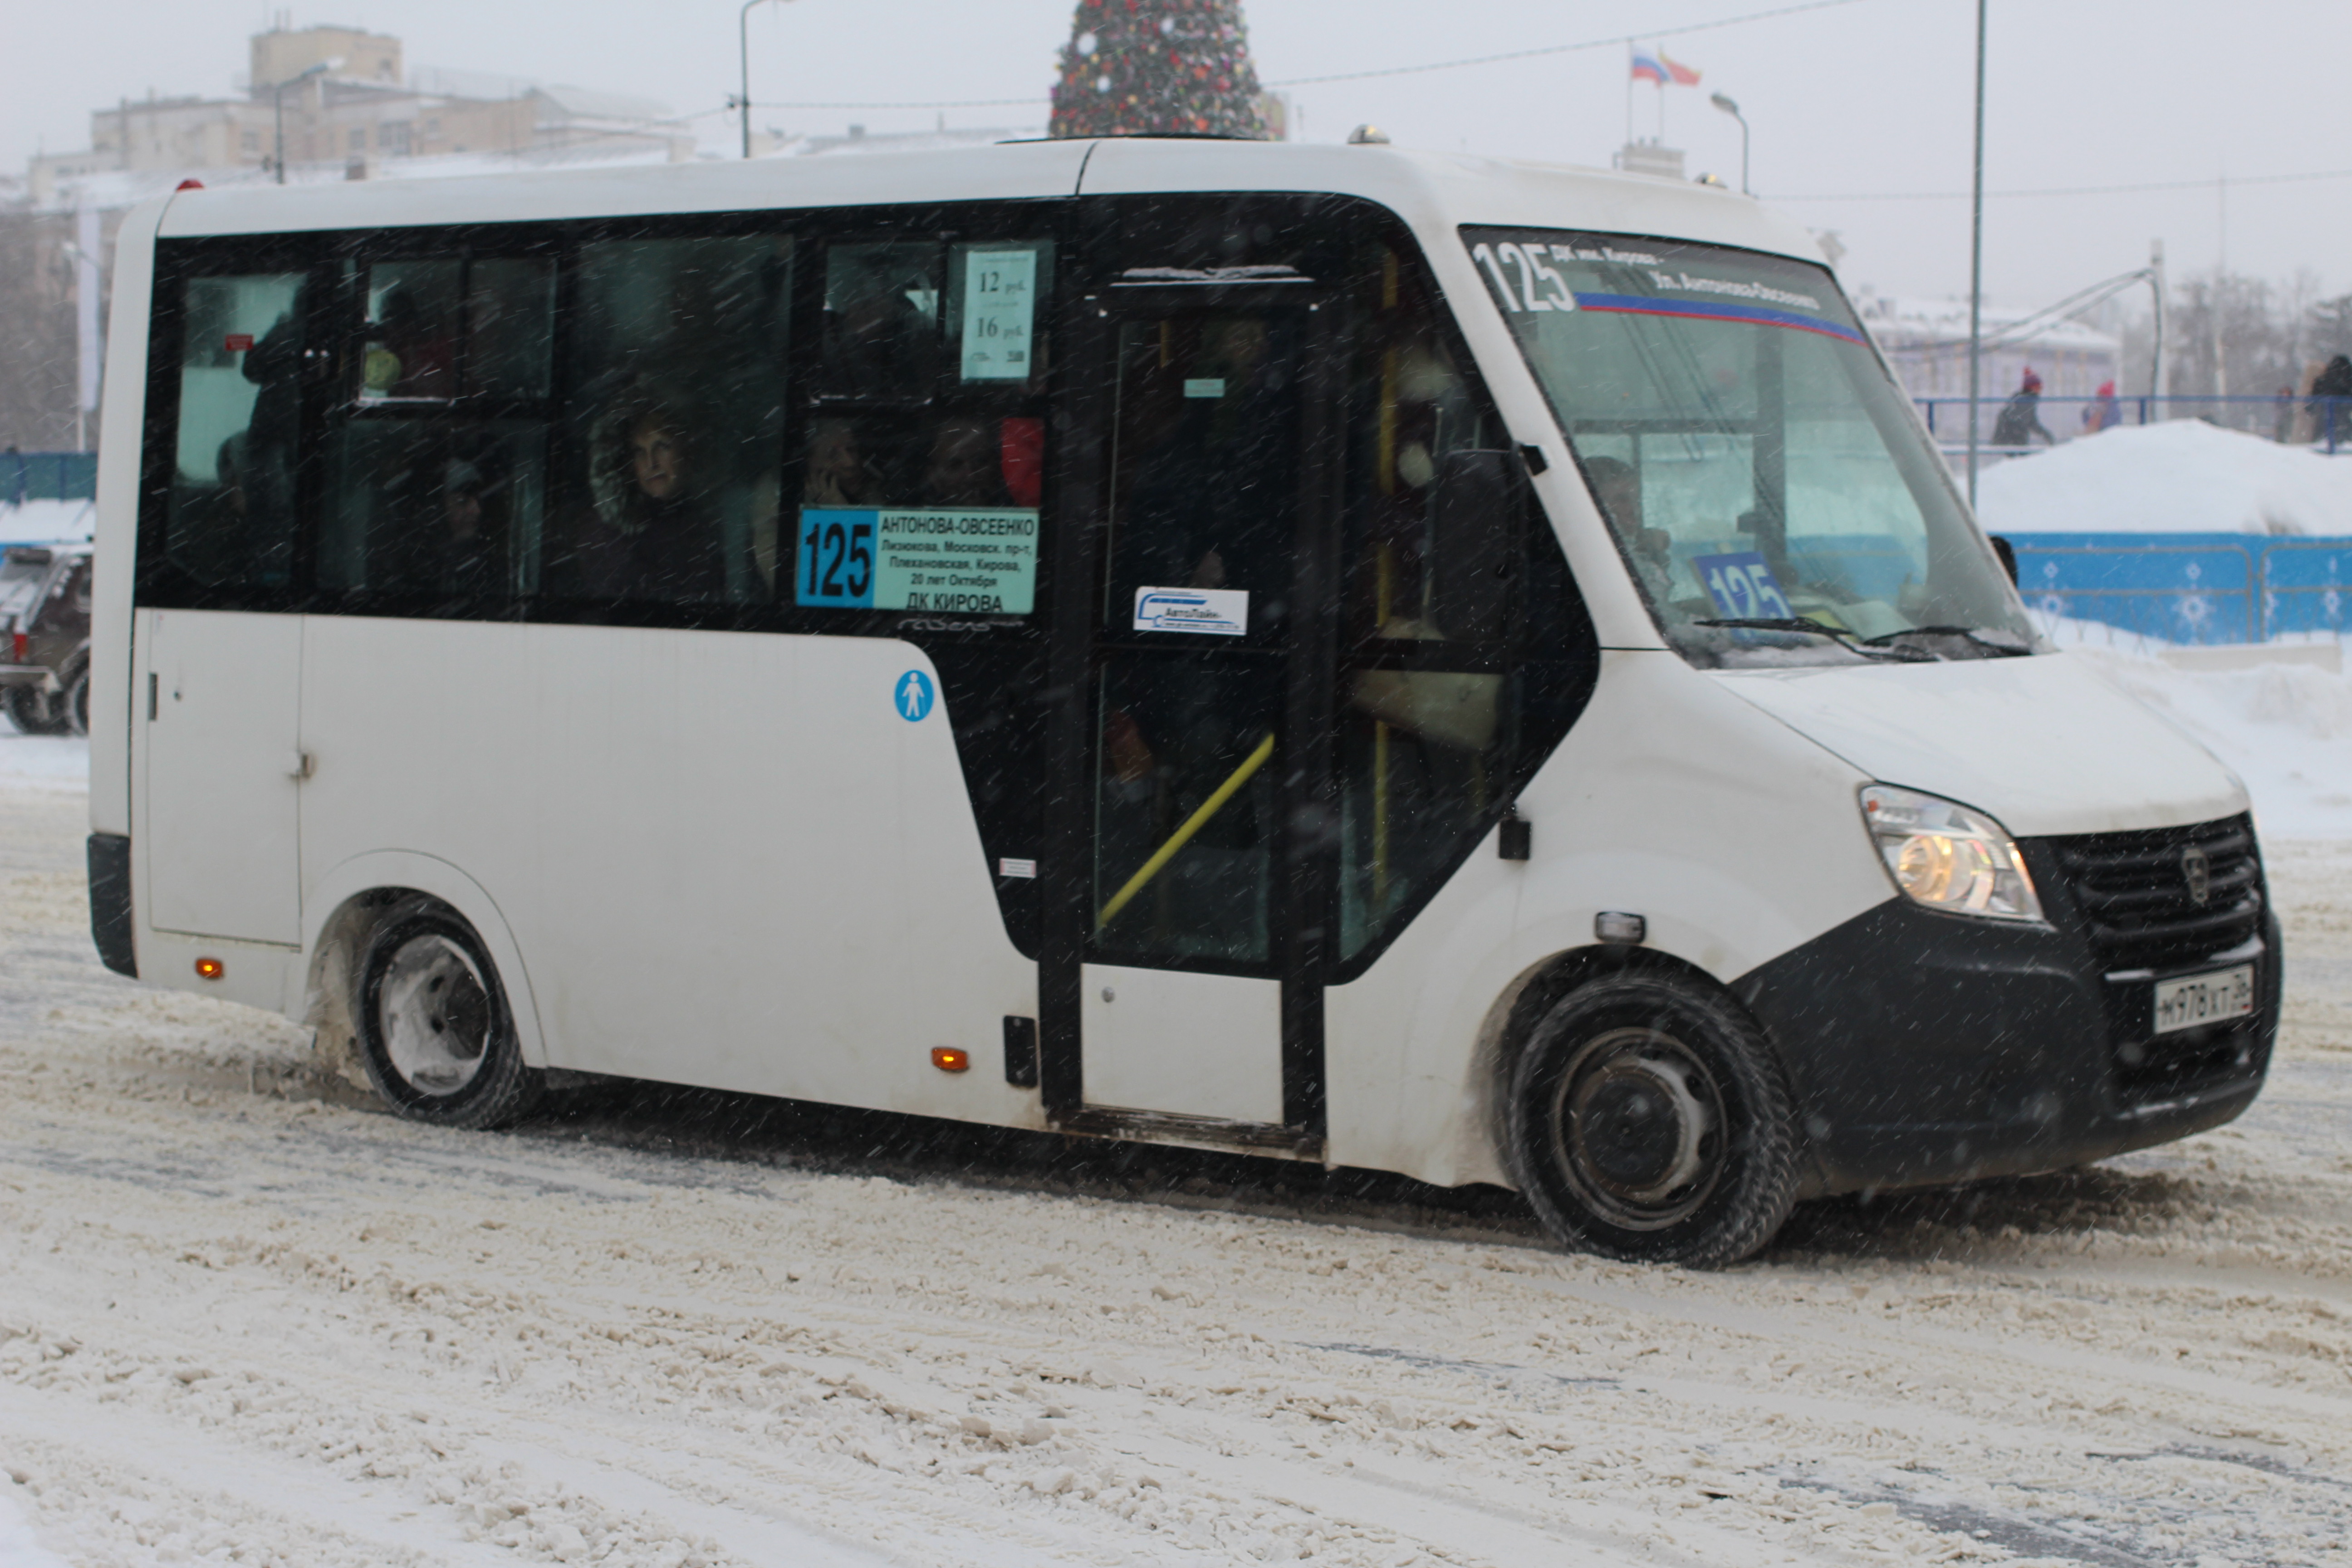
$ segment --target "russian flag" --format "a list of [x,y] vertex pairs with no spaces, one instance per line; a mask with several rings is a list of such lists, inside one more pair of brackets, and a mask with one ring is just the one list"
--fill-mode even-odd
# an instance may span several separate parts
[[1669,79],[1665,66],[1656,58],[1635,47],[1632,51],[1632,67],[1631,79],[1635,81],[1651,80],[1663,87],[1668,83]]

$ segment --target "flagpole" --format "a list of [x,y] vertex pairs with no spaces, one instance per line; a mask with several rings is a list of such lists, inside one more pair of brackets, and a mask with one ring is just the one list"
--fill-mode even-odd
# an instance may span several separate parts
[[1630,145],[1634,140],[1633,127],[1634,79],[1633,73],[1633,47],[1629,45],[1628,71],[1626,81],[1626,123],[1625,142]]
[[1972,511],[1977,502],[1979,456],[1978,421],[1981,363],[1981,271],[1983,234],[1986,38],[1988,0],[1978,0],[1973,169],[1969,357],[1969,417],[1967,459],[1967,495]]

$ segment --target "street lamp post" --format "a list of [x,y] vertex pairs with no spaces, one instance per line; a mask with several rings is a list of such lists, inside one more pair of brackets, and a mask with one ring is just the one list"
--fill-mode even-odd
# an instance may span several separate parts
[[751,130],[748,62],[748,17],[750,10],[768,0],[744,0],[739,16],[739,35],[740,78],[740,91],[738,103],[741,116],[741,156],[747,160],[751,157]]
[[1737,102],[1727,95],[1719,91],[1713,94],[1711,100],[1713,106],[1734,118],[1738,123],[1742,132],[1742,194],[1753,195],[1749,179],[1749,128]]
[[1972,168],[1972,202],[1967,462],[1967,499],[1972,510],[1977,500],[1979,461],[1978,412],[1980,389],[1982,336],[1981,308],[1981,275],[1983,243],[1983,166],[1984,163],[1987,0],[1978,0],[1977,12],[1974,132]]
[[286,88],[340,68],[343,62],[340,56],[319,62],[276,84],[274,92],[275,140],[274,163],[276,184],[286,184],[285,144],[283,117],[283,94]]

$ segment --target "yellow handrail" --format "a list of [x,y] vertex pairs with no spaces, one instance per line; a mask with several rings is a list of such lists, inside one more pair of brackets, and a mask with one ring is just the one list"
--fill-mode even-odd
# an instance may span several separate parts
[[1097,931],[1108,925],[1270,758],[1276,740],[1271,730],[1244,761],[1171,836],[1103,907],[1097,918]]

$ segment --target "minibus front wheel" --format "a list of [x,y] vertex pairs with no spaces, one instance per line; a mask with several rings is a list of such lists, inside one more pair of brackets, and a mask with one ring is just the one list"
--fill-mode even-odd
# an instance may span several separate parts
[[1763,1036],[1730,1000],[1675,975],[1635,972],[1597,979],[1565,994],[1536,1024],[1515,1069],[1508,1108],[1509,1155],[1520,1189],[1552,1235],[1570,1247],[1632,1260],[1719,1268],[1759,1250],[1788,1217],[1797,1188],[1798,1148],[1789,1089]]
[[386,910],[365,943],[354,1010],[364,1067],[373,1085],[396,1112],[410,1119],[446,1127],[486,1128],[505,1124],[525,1114],[540,1095],[541,1079],[524,1062],[509,1005],[495,967],[473,927],[440,901],[417,896]]

